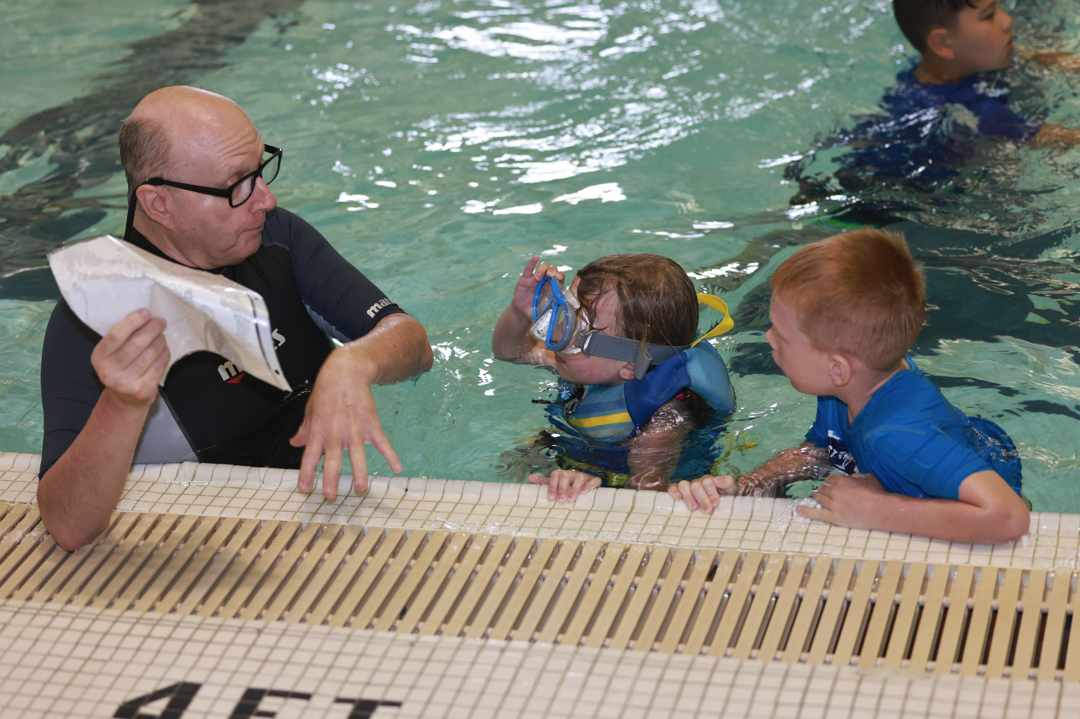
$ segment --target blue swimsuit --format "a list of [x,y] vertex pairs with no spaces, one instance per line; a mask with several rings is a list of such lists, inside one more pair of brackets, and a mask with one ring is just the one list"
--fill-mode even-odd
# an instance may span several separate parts
[[897,372],[878,390],[852,423],[848,422],[848,407],[836,397],[818,397],[817,418],[805,438],[816,446],[828,448],[831,463],[837,471],[847,474],[858,472],[874,474],[887,490],[911,496],[957,499],[960,483],[974,472],[994,470],[1019,494],[1021,490],[1021,461],[1014,444],[1002,428],[987,419],[967,417],[947,400],[908,356],[909,369]]

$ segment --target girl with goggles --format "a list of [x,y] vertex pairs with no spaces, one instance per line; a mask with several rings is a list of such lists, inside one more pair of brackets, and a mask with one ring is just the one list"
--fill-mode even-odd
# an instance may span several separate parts
[[[733,324],[721,299],[695,293],[693,282],[675,261],[655,255],[614,255],[597,260],[582,268],[571,287],[564,287],[564,273],[533,256],[516,284],[512,301],[497,322],[491,345],[496,359],[553,367],[564,381],[578,385],[576,400],[564,407],[565,428],[558,422],[555,429],[578,436],[582,442],[625,448],[627,469],[616,470],[627,488],[665,490],[679,467],[699,477],[712,468],[680,463],[681,442],[712,415],[725,419],[734,408],[734,396],[723,361],[705,338],[727,332]],[[568,501],[600,484],[604,470],[593,473],[576,469],[557,469],[547,476],[529,475],[530,482],[548,484],[549,498]],[[697,332],[699,301],[723,311],[724,320],[704,336]]]

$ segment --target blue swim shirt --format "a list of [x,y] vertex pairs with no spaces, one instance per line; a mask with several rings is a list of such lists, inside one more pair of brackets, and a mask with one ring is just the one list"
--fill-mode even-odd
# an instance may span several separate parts
[[819,397],[816,421],[806,436],[807,441],[828,449],[833,467],[843,473],[861,472],[875,475],[887,490],[911,496],[957,499],[960,483],[974,472],[994,470],[1019,494],[1022,480],[1020,458],[1015,446],[1004,430],[989,420],[967,417],[947,400],[908,356],[909,370],[898,371],[878,390],[852,423],[848,422],[848,407],[836,397]]
[[956,117],[983,135],[1007,137],[1022,141],[1030,140],[1042,127],[1042,121],[1026,120],[1008,107],[1009,87],[1006,73],[1000,71],[974,74],[958,82],[947,84],[933,84],[920,82],[914,78],[915,64],[897,74],[897,83],[886,92],[881,105],[889,115],[902,123],[908,118],[927,129],[927,124],[939,118],[925,111],[952,107],[957,110],[962,108],[971,113],[969,117],[958,111]]
[[[941,85],[924,83],[914,80],[915,63],[898,73],[896,84],[886,91],[880,103],[880,112],[859,118],[855,127],[818,142],[818,152],[831,148],[848,148],[843,154],[830,158],[839,166],[832,174],[846,193],[876,192],[887,186],[903,187],[923,193],[948,185],[976,152],[976,140],[981,136],[1006,138],[1019,142],[1030,140],[1041,128],[1044,123],[1019,116],[1008,105],[1009,93],[1008,74],[1002,71],[976,74],[955,83]],[[795,205],[831,196],[836,190],[829,187],[828,178],[812,168],[815,152],[787,166],[785,179],[799,183],[800,191],[792,200]]]

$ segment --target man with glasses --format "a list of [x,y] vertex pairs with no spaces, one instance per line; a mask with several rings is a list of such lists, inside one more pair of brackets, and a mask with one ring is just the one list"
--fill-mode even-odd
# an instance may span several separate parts
[[[70,551],[94,539],[105,527],[122,494],[131,464],[193,460],[263,466],[300,467],[300,491],[312,491],[317,463],[325,453],[323,494],[335,498],[344,450],[350,450],[356,491],[366,490],[365,442],[374,445],[397,473],[402,464],[381,429],[370,386],[397,382],[428,371],[433,359],[425,331],[334,250],[320,234],[297,216],[278,208],[268,186],[280,172],[283,150],[264,143],[250,119],[235,103],[219,95],[190,87],[168,87],[149,94],[120,128],[120,150],[130,195],[125,239],[141,249],[183,265],[219,274],[258,292],[267,302],[279,362],[294,391],[288,396],[211,352],[197,352],[175,362],[159,392],[158,383],[170,358],[163,334],[164,322],[144,309],[133,312],[101,338],[83,324],[61,300],[49,323],[42,352],[42,393],[45,422],[38,500],[42,520],[59,545]],[[334,349],[330,336],[344,344]]]

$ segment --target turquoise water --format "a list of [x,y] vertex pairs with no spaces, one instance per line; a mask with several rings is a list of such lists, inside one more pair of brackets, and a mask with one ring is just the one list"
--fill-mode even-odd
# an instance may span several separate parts
[[[69,102],[75,109],[62,114],[77,127],[60,142],[52,122],[0,148],[0,237],[4,275],[42,266],[47,243],[123,230],[123,179],[107,161],[79,165],[80,143],[116,129],[75,101],[96,91],[128,112],[141,95],[123,72],[147,82],[175,76],[233,97],[249,112],[267,142],[285,148],[282,174],[272,187],[281,205],[301,214],[426,327],[437,355],[434,369],[417,381],[375,391],[386,430],[411,476],[496,480],[501,456],[547,424],[543,406],[531,400],[550,397],[553,377],[541,370],[492,361],[490,333],[528,256],[539,252],[571,272],[603,254],[650,251],[674,257],[705,286],[722,293],[736,316],[736,331],[716,343],[731,368],[739,399],[727,468],[746,470],[799,440],[814,417],[814,399],[798,395],[772,365],[765,342],[768,273],[799,244],[822,236],[820,218],[851,198],[792,208],[783,167],[858,114],[871,112],[909,53],[885,2],[509,2],[240,2],[239,16],[266,5],[286,8],[185,74],[167,75],[150,60],[124,64],[130,48],[158,48],[157,37],[198,23],[204,9],[184,2],[113,2],[108,18],[96,6],[0,1],[5,104],[0,105],[0,133]],[[964,412],[992,417],[1015,438],[1025,462],[1025,488],[1037,509],[1080,512],[1077,446],[1080,394],[1074,260],[1080,241],[1071,230],[1071,199],[1080,186],[1080,151],[1040,151],[984,142],[945,204],[911,196],[901,224],[928,270],[932,308],[929,325],[914,350],[919,363]],[[13,290],[0,303],[0,449],[39,452],[41,419],[37,393],[40,341],[52,304],[39,292]],[[1022,63],[1013,72],[1020,111],[1066,125],[1080,123],[1079,77],[1049,74]],[[1073,3],[1030,3],[1014,9],[1017,36],[1039,46],[1079,51]],[[57,189],[50,173],[82,173],[80,187]],[[821,152],[814,167],[828,170],[832,150]],[[374,472],[390,471],[372,452]]]

